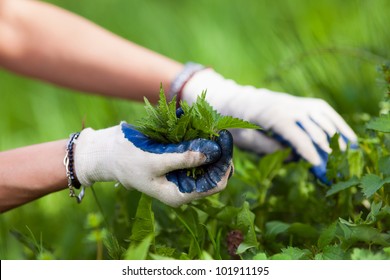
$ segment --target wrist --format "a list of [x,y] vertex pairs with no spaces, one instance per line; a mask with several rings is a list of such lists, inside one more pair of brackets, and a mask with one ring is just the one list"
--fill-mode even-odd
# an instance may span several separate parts
[[175,77],[172,81],[170,85],[169,94],[169,98],[170,100],[174,98],[176,95],[177,107],[179,107],[180,102],[182,99],[183,90],[188,81],[198,72],[206,68],[205,66],[192,62],[187,62],[182,69]]

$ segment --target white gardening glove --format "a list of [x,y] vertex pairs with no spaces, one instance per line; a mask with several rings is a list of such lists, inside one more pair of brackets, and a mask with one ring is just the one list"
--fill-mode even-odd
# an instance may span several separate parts
[[[229,177],[232,171],[232,135],[227,131],[222,131],[218,139],[214,141],[203,139],[198,139],[177,144],[163,144],[155,142],[123,121],[121,124],[110,128],[99,130],[88,128],[83,130],[75,143],[74,160],[76,176],[83,186],[91,186],[94,182],[111,181],[118,181],[127,189],[134,188],[171,206],[176,207],[194,200],[219,192],[225,188]],[[200,166],[205,165],[205,173],[195,179],[187,174],[185,169]]]
[[262,127],[267,133],[259,131],[243,129],[239,130],[232,130],[234,141],[239,147],[261,154],[275,151],[287,145],[293,149],[293,153],[303,158],[312,164],[312,171],[322,182],[329,183],[326,177],[326,164],[330,150],[329,139],[337,132],[341,134],[340,141],[341,148],[345,149],[347,142],[357,143],[357,136],[333,108],[321,99],[298,97],[283,93],[275,92],[265,89],[259,89],[252,86],[243,86],[226,79],[210,68],[202,68],[197,65],[188,64],[173,84],[180,98],[191,104],[203,90],[207,90],[206,98],[213,107],[223,115],[229,115],[249,121]]

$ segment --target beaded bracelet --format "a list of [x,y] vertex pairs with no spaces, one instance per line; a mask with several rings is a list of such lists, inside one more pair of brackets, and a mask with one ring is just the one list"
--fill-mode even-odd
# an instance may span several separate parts
[[70,138],[67,144],[66,153],[64,159],[64,165],[66,169],[66,175],[68,180],[69,196],[71,197],[75,197],[78,203],[80,203],[85,193],[85,189],[83,186],[78,196],[76,195],[74,188],[79,189],[80,189],[81,185],[76,176],[75,177],[74,166],[74,161],[73,148],[75,140],[79,137],[80,133],[81,132],[77,132],[70,135]]

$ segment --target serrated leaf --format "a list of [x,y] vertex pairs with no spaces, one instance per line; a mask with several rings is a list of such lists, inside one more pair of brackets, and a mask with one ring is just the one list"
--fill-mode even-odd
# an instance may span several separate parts
[[121,246],[120,245],[116,236],[109,232],[105,237],[103,241],[106,248],[111,259],[116,260],[120,260],[126,250]]
[[385,184],[390,182],[390,177],[386,178],[382,180],[378,175],[372,174],[367,174],[361,179],[361,183],[360,187],[361,187],[364,194],[368,199]]
[[205,135],[201,134],[200,133],[198,130],[191,128],[189,128],[185,133],[183,140],[186,141],[198,138],[206,138]]
[[185,139],[186,131],[187,131],[190,124],[190,115],[185,115],[184,113],[177,121],[175,125],[171,127],[171,129],[167,134],[167,139],[169,139],[173,141],[171,142],[177,143],[188,140],[191,140],[189,139]]
[[352,232],[350,228],[347,223],[348,223],[347,221],[341,218],[339,218],[339,222],[338,224],[341,229],[343,233],[343,238],[347,240],[351,238]]
[[346,223],[340,218],[340,222],[339,224],[343,231],[345,235],[341,239],[344,247],[350,247],[356,243],[363,242],[367,244],[375,244],[383,246],[390,246],[390,235],[388,234],[382,233],[376,228],[366,225]]
[[295,247],[288,247],[283,249],[282,250],[282,254],[290,256],[292,260],[299,260],[308,259],[309,255],[310,255],[310,251],[306,249],[302,249]]
[[151,104],[147,98],[144,98],[145,106],[145,111],[146,109],[147,117],[151,120],[147,123],[154,123],[157,125],[161,125],[164,123],[161,117],[161,115],[159,111]]
[[316,253],[315,260],[342,260],[346,258],[345,254],[345,250],[343,250],[339,245],[335,245],[329,246],[331,245],[328,245],[324,247],[321,253],[317,254]]
[[229,116],[221,116],[218,120],[215,126],[218,131],[225,129],[238,128],[256,129],[260,129],[260,127],[247,121],[236,118]]
[[145,260],[147,257],[149,251],[149,247],[150,247],[154,238],[152,235],[149,235],[140,242],[141,243],[135,244],[131,244],[128,249],[125,253],[125,259],[128,260]]
[[376,222],[378,214],[381,212],[382,203],[381,201],[377,202],[373,201],[371,204],[371,210],[369,214],[367,215],[366,219],[366,223],[372,223]]
[[255,215],[250,209],[249,202],[245,201],[243,206],[237,215],[237,227],[243,232],[244,236],[244,243],[246,244],[246,248],[258,248],[258,243],[256,235],[254,222],[255,216]]
[[388,260],[388,258],[385,253],[379,252],[373,252],[369,250],[365,249],[358,248],[354,248],[351,255],[351,259],[354,260]]
[[276,254],[271,257],[272,260],[305,260],[309,259],[311,254],[309,250],[307,249],[302,249],[295,247],[286,247],[288,248],[283,248],[281,253]]
[[378,162],[379,171],[385,176],[390,176],[390,156],[386,156],[381,158],[380,158]]
[[330,196],[339,192],[343,190],[347,189],[360,183],[360,181],[358,178],[354,177],[349,180],[345,182],[340,182],[332,185],[330,189],[327,191],[326,196]]
[[322,232],[319,238],[317,243],[319,248],[322,249],[326,246],[330,244],[335,237],[336,235],[337,226],[337,222],[334,222],[327,228]]
[[132,233],[129,239],[133,242],[138,243],[145,239],[148,235],[152,237],[151,242],[154,241],[155,227],[154,218],[154,214],[152,210],[152,199],[148,195],[142,194],[138,205],[132,230]]
[[377,131],[388,133],[390,133],[390,114],[385,114],[387,115],[382,115],[377,118],[372,119],[366,126],[369,130],[370,129]]
[[164,245],[158,245],[160,246],[156,246],[155,252],[156,250],[156,255],[163,257],[172,257],[174,254],[176,249],[168,247]]

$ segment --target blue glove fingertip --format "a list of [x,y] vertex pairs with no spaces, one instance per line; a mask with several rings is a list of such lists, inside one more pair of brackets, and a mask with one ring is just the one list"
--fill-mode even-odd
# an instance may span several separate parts
[[219,136],[216,140],[216,142],[222,149],[221,161],[225,160],[231,160],[231,159],[233,155],[233,139],[232,135],[229,131],[225,130],[221,130],[223,131],[220,131]]
[[192,178],[187,175],[187,170],[177,170],[166,174],[166,176],[167,180],[175,184],[178,188],[180,192],[185,193],[189,193],[193,192],[196,188],[196,184],[195,179]]
[[[201,177],[197,179],[196,186],[196,192],[204,192],[209,190],[217,186],[218,184],[226,174],[229,167],[230,169],[232,159],[233,151],[233,138],[230,132],[226,130],[222,130],[224,131],[220,131],[219,136],[216,140],[216,142],[221,148],[222,153],[218,161],[209,166],[205,167],[205,173]],[[232,174],[232,168],[229,175],[230,177]]]
[[343,134],[342,133],[338,133],[340,134],[340,136],[346,144],[349,144],[350,149],[351,149],[355,150],[359,148],[358,143],[354,142],[353,142]]
[[[209,164],[214,162],[218,160],[221,156],[221,148],[216,142],[209,140],[199,138],[194,140],[188,141],[189,142],[188,149],[186,150],[200,152],[206,156],[206,159],[205,164]],[[185,143],[187,142],[182,142]]]
[[329,186],[331,185],[331,183],[328,179],[326,175],[328,158],[329,158],[329,154],[325,151],[319,147],[319,145],[314,142],[313,143],[313,144],[320,158],[320,164],[315,166],[311,167],[311,172],[323,183]]

